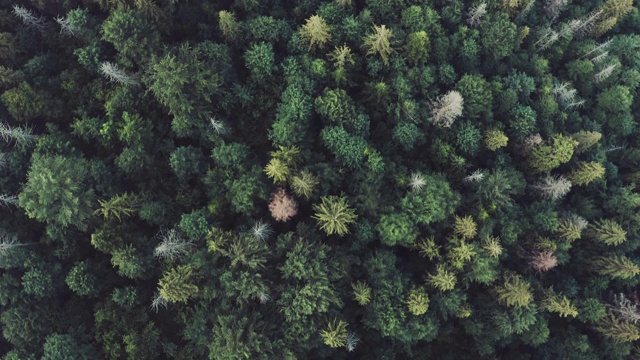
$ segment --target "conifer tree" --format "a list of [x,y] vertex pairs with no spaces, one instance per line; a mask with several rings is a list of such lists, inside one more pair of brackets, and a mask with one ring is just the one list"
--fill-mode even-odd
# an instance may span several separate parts
[[598,241],[604,243],[608,245],[619,245],[623,243],[627,240],[627,233],[619,224],[614,221],[610,219],[603,219],[605,220],[598,221],[589,225],[589,234]]
[[528,305],[534,297],[530,287],[530,283],[524,280],[520,275],[510,273],[505,275],[503,284],[494,288],[494,292],[497,297],[499,302],[503,303],[511,307],[522,307]]
[[545,297],[542,303],[543,307],[550,312],[557,313],[561,317],[565,317],[570,316],[574,318],[578,316],[578,312],[576,308],[570,301],[566,296],[562,296],[555,293],[552,289],[548,289],[545,293]]
[[487,253],[490,257],[497,258],[502,254],[503,250],[502,246],[501,246],[499,237],[495,237],[491,235],[488,235],[483,242],[482,247]]
[[574,151],[577,155],[578,154],[582,153],[593,146],[598,143],[602,136],[602,134],[598,132],[592,131],[581,131],[570,136],[579,143],[578,144]]
[[640,329],[633,324],[621,321],[613,315],[609,314],[598,322],[594,328],[604,336],[616,342],[630,342],[640,340]]
[[428,274],[426,282],[428,285],[442,292],[450,291],[454,289],[457,282],[457,278],[455,274],[447,269],[443,264],[438,264],[435,274]]
[[487,148],[491,151],[495,151],[500,148],[507,146],[508,142],[508,137],[501,131],[497,129],[490,129],[485,132],[485,144]]
[[285,162],[278,158],[272,158],[266,166],[265,165],[264,171],[268,177],[272,179],[275,184],[281,183],[285,183],[290,174],[290,170],[288,166]]
[[313,218],[317,220],[321,229],[325,231],[327,235],[338,234],[339,236],[343,236],[349,233],[348,225],[356,221],[357,216],[354,209],[350,208],[348,205],[345,197],[330,196],[321,198],[321,204],[317,204],[313,205],[313,209],[316,213]]
[[423,315],[428,310],[429,306],[429,299],[428,295],[426,291],[423,287],[415,287],[410,290],[406,303],[410,313],[416,316]]
[[219,18],[219,26],[220,30],[225,38],[229,41],[234,41],[238,38],[240,31],[240,26],[235,17],[235,14],[226,10],[222,10],[218,12]]
[[585,162],[583,161],[578,164],[576,168],[568,175],[569,180],[574,184],[579,185],[587,185],[595,180],[603,177],[605,173],[605,168],[598,162]]
[[308,200],[312,195],[315,189],[318,184],[316,177],[309,172],[304,170],[295,175],[291,179],[291,187],[295,196],[302,197]]
[[430,109],[431,121],[435,124],[442,127],[451,127],[456,118],[462,115],[464,99],[459,92],[453,90],[440,97],[435,101],[430,104]]
[[315,47],[321,48],[331,39],[331,35],[329,31],[329,27],[323,18],[317,15],[314,15],[307,19],[305,25],[303,25],[300,31],[300,36],[301,40],[309,44],[309,48],[310,50]]
[[574,152],[574,148],[578,145],[578,142],[569,137],[561,135],[554,135],[548,145],[541,145],[533,149],[530,155],[530,165],[536,172],[545,173],[550,171],[562,164],[568,162],[571,158]]
[[370,286],[366,282],[362,281],[357,282],[352,284],[353,296],[356,301],[362,306],[367,305],[371,300],[371,291],[372,293]]
[[337,348],[345,346],[348,338],[348,334],[346,329],[347,323],[341,320],[335,319],[327,324],[327,328],[320,331],[320,334],[325,344],[333,348]]
[[412,33],[407,36],[407,41],[404,49],[407,59],[414,64],[420,64],[426,62],[428,58],[430,45],[430,41],[426,31],[421,31]]
[[197,295],[199,290],[197,286],[191,283],[194,277],[192,265],[180,265],[164,273],[159,282],[160,295],[169,302],[179,302],[186,303],[191,298]]
[[388,63],[389,56],[394,52],[392,45],[394,38],[392,30],[383,25],[374,25],[373,29],[373,33],[366,35],[363,39],[364,47],[367,48],[367,55],[372,55],[379,54],[385,64]]
[[458,236],[462,237],[464,239],[471,239],[476,235],[477,231],[477,225],[471,216],[467,216],[463,217],[455,216],[454,223],[454,233]]
[[559,236],[564,240],[570,243],[576,240],[581,238],[581,230],[579,226],[574,222],[570,218],[561,220],[557,231]]
[[636,265],[635,263],[625,256],[613,255],[596,258],[592,263],[592,268],[598,273],[602,275],[606,275],[614,278],[629,279],[634,277],[640,273],[640,266]]
[[113,197],[108,200],[97,200],[101,207],[95,211],[95,214],[101,214],[107,221],[113,217],[117,218],[118,220],[122,220],[123,215],[127,217],[132,215],[135,211],[134,207],[137,201],[136,197],[126,193]]

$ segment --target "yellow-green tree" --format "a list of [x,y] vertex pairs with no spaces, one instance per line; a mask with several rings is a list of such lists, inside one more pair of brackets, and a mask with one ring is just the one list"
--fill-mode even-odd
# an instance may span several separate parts
[[510,273],[504,276],[504,283],[500,286],[494,287],[494,293],[496,294],[498,301],[512,307],[520,307],[528,305],[533,298],[533,292],[532,294],[530,283],[526,281],[519,275]]
[[316,213],[313,218],[317,220],[321,229],[325,231],[327,235],[338,234],[339,236],[343,236],[349,233],[348,225],[354,222],[357,218],[355,210],[349,207],[345,197],[329,196],[321,198],[321,204],[317,204],[313,205],[313,209]]
[[570,316],[575,318],[579,314],[576,308],[570,301],[566,296],[557,294],[552,289],[548,289],[545,293],[545,297],[542,302],[543,307],[550,312],[557,313],[561,317],[565,317]]
[[602,134],[598,132],[592,131],[581,131],[570,136],[579,143],[578,144],[574,151],[577,155],[578,154],[582,153],[593,146],[598,143],[602,136]]
[[307,20],[300,30],[300,39],[304,42],[309,44],[309,49],[316,47],[322,48],[331,38],[331,35],[329,31],[329,27],[323,18],[317,15],[313,15]]
[[597,162],[593,161],[594,162],[580,162],[577,166],[568,176],[569,180],[574,184],[579,185],[587,185],[593,181],[603,177],[605,173],[605,169],[603,165]]
[[616,342],[630,342],[640,340],[640,331],[637,326],[631,323],[621,321],[611,313],[598,322],[594,328],[604,336]]
[[194,277],[193,268],[189,265],[181,265],[170,270],[163,275],[159,282],[160,292],[161,296],[169,302],[179,302],[186,303],[191,298],[197,295],[199,290],[197,286],[191,283]]
[[627,240],[627,233],[619,224],[614,221],[609,219],[605,219],[594,223],[589,225],[589,234],[598,241],[604,243],[608,245],[619,245],[623,243]]
[[556,168],[560,165],[569,161],[574,153],[574,149],[578,144],[578,142],[567,136],[559,135],[554,135],[548,144],[539,145],[530,152],[530,165],[536,172],[543,173],[548,172]]
[[360,305],[364,306],[368,304],[371,300],[371,291],[372,293],[370,286],[366,282],[362,281],[357,282],[352,284],[353,294],[354,298]]
[[337,348],[345,346],[348,336],[347,330],[346,329],[348,324],[344,321],[335,319],[327,324],[327,328],[320,331],[320,334],[325,344],[333,348]]
[[428,310],[429,306],[429,299],[428,295],[426,291],[423,287],[415,287],[410,290],[406,303],[410,313],[417,316],[422,315]]
[[367,55],[380,55],[384,63],[388,63],[389,56],[394,52],[392,45],[394,38],[392,30],[383,25],[373,25],[373,33],[368,34],[363,38],[364,46],[367,50]]
[[229,41],[233,41],[237,39],[240,32],[240,26],[235,17],[235,14],[226,10],[222,10],[218,12],[219,18],[219,28],[225,38]]
[[640,273],[640,267],[628,258],[624,256],[614,255],[596,258],[592,263],[592,267],[598,274],[609,276],[613,278],[629,279],[634,277]]
[[508,137],[501,130],[495,129],[490,129],[485,132],[485,138],[484,138],[487,149],[491,151],[495,151],[500,148],[507,146],[508,142]]
[[443,264],[438,264],[435,274],[429,274],[426,281],[427,284],[443,292],[448,291],[454,289],[457,282],[457,278],[455,274],[447,269]]
[[454,231],[455,235],[462,237],[464,239],[471,239],[476,235],[477,231],[477,225],[471,216],[467,216],[463,217],[455,216],[454,223]]

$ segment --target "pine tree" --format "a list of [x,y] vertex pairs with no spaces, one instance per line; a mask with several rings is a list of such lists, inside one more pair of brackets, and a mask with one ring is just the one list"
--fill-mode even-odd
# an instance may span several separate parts
[[291,187],[295,196],[302,197],[308,200],[312,195],[315,190],[315,188],[319,183],[315,176],[314,176],[309,172],[304,170],[299,173],[291,178]]
[[193,268],[189,265],[180,265],[164,273],[163,277],[159,280],[160,295],[169,302],[179,302],[186,303],[191,298],[197,295],[199,290],[197,286],[191,283],[194,277]]
[[585,162],[583,161],[578,164],[576,168],[568,175],[569,180],[574,184],[579,185],[587,185],[593,181],[603,177],[605,173],[605,168],[600,163],[596,162]]
[[323,18],[317,15],[314,15],[307,19],[305,25],[303,25],[300,31],[300,36],[301,40],[309,44],[309,51],[316,46],[321,48],[331,39],[331,35],[329,31],[329,27]]
[[430,43],[430,41],[426,31],[421,31],[412,33],[407,36],[407,41],[404,49],[407,59],[414,64],[418,64],[426,62],[428,58]]
[[336,46],[332,52],[328,54],[328,58],[333,62],[335,68],[339,69],[344,68],[347,64],[354,65],[355,63],[354,56],[350,47],[346,45]]
[[429,299],[428,295],[426,291],[423,287],[415,287],[411,289],[407,298],[406,303],[410,313],[416,316],[425,314],[429,307]]
[[483,242],[482,247],[487,253],[490,257],[497,258],[502,254],[503,250],[502,246],[501,246],[499,237],[495,237],[491,235],[488,235]]
[[118,220],[122,220],[122,217],[126,217],[130,216],[135,212],[135,208],[137,200],[135,196],[134,196],[127,193],[115,196],[108,200],[97,200],[101,207],[95,211],[95,214],[100,214],[106,219],[104,220],[109,220],[114,217],[118,219]]
[[533,298],[533,293],[531,292],[530,283],[526,282],[520,275],[509,273],[504,276],[504,282],[502,286],[498,286],[493,289],[498,299],[498,301],[512,307],[522,307],[528,305]]
[[420,255],[430,260],[439,259],[440,255],[439,253],[441,246],[436,244],[434,237],[429,237],[419,242],[415,246],[418,251]]
[[602,134],[596,131],[580,131],[570,136],[574,140],[578,142],[578,147],[577,145],[574,151],[576,154],[580,154],[588,150],[589,148],[598,143],[602,137]]
[[362,281],[355,282],[357,283],[352,283],[353,294],[355,301],[362,306],[367,305],[371,300],[371,291],[372,293],[370,286],[366,282]]
[[627,233],[619,224],[614,221],[609,219],[605,219],[594,223],[589,225],[589,234],[598,241],[604,243],[608,245],[619,245],[623,243],[627,240]]
[[235,17],[235,14],[226,10],[222,10],[218,12],[219,18],[219,28],[225,38],[229,41],[234,41],[238,38],[240,31],[240,26]]
[[266,166],[264,170],[267,176],[273,180],[275,184],[281,183],[285,183],[290,174],[290,168],[285,162],[278,158],[272,158]]
[[347,327],[347,323],[344,321],[335,319],[328,323],[326,329],[320,331],[320,334],[325,344],[333,348],[337,348],[345,346],[348,338]]
[[509,138],[501,131],[497,129],[490,129],[485,132],[485,144],[487,148],[491,151],[495,151],[500,148],[507,146]]
[[366,35],[363,39],[364,47],[367,48],[367,55],[373,55],[377,54],[380,55],[386,65],[389,57],[394,51],[392,44],[394,39],[392,30],[383,25],[379,26],[374,24],[373,33]]
[[477,231],[477,225],[471,216],[467,216],[463,217],[455,216],[454,223],[454,232],[457,236],[461,236],[464,239],[471,239],[476,235]]
[[554,135],[551,139],[550,143],[546,145],[541,145],[533,149],[530,154],[530,165],[536,172],[545,173],[554,169],[560,165],[569,161],[574,153],[574,149],[578,144],[578,142],[569,137],[561,135]]
[[570,243],[576,240],[581,238],[581,230],[579,226],[575,222],[570,219],[564,219],[560,221],[560,223],[557,232],[560,237],[564,240]]
[[640,266],[637,265],[625,256],[611,255],[609,256],[596,258],[592,263],[593,268],[598,274],[609,276],[613,278],[629,279],[634,277],[640,273]]
[[345,197],[329,196],[321,198],[321,204],[317,204],[313,205],[313,209],[316,213],[313,218],[317,220],[321,229],[325,231],[327,235],[338,234],[340,237],[350,233],[347,226],[355,221],[357,217],[355,210],[349,207]]
[[620,321],[620,320],[613,315],[609,314],[598,322],[594,328],[604,336],[618,343],[623,342],[630,342],[640,340],[640,329],[636,326],[630,323]]
[[444,292],[449,291],[454,289],[457,282],[456,275],[452,272],[446,269],[446,267],[442,264],[438,264],[435,274],[428,274],[426,282],[428,285],[439,290],[439,291]]
[[542,303],[543,307],[550,312],[557,313],[561,317],[565,317],[570,316],[574,318],[578,316],[578,312],[576,308],[570,301],[566,296],[561,296],[553,292],[553,289],[548,289],[545,293],[545,297]]

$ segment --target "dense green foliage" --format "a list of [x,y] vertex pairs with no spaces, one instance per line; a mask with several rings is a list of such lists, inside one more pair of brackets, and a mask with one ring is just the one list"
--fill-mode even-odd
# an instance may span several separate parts
[[0,360],[305,359],[640,359],[640,191],[640,5],[630,0],[569,1],[559,0],[299,0],[114,0],[0,1]]

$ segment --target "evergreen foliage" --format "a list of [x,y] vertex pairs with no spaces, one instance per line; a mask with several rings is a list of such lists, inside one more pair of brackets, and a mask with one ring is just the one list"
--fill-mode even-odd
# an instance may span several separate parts
[[629,0],[575,1],[485,0],[320,0],[288,1],[126,0],[49,1],[0,1],[0,356],[3,360],[68,359],[412,359],[626,359],[640,356],[639,264],[640,196],[639,102],[640,76],[640,2]]

